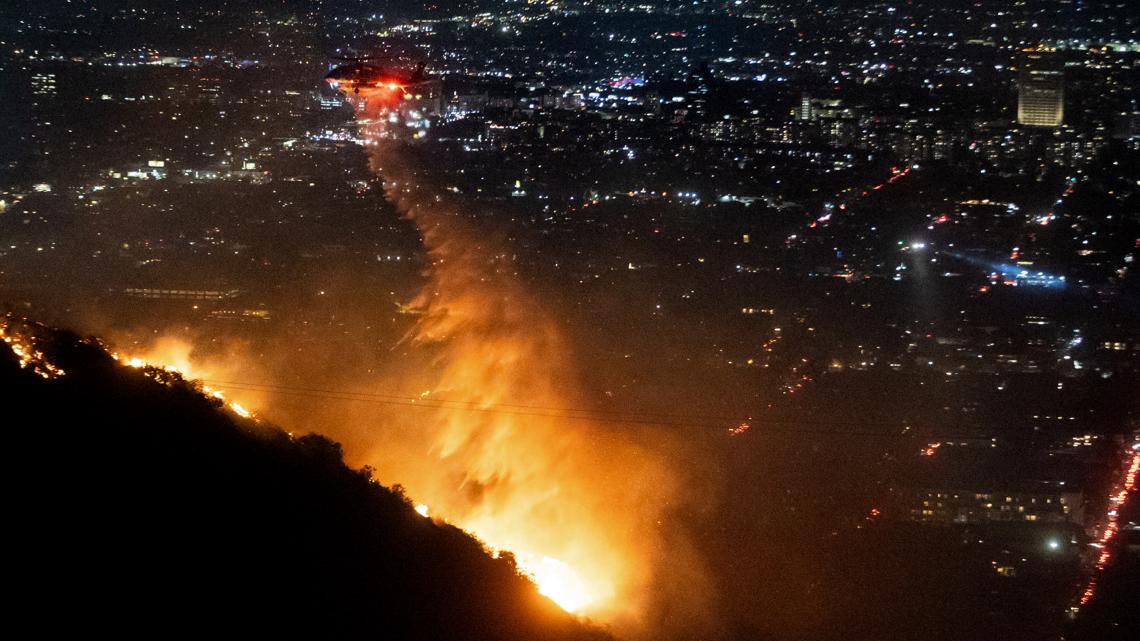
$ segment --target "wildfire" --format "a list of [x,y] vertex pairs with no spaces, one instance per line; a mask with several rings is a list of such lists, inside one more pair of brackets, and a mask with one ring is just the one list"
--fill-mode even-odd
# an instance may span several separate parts
[[[534,581],[540,593],[549,598],[568,612],[578,612],[593,602],[599,595],[578,572],[564,561],[550,556],[522,552],[514,554],[517,567]],[[21,368],[31,368],[46,379],[64,375],[64,371],[48,361],[43,353],[31,346],[30,342],[9,333],[7,323],[0,324],[0,338],[17,357]],[[151,374],[161,372],[177,373],[186,380],[195,380],[188,368],[167,364],[153,365],[140,356],[125,356],[111,351],[111,356],[122,365]],[[253,415],[247,408],[235,401],[225,401],[225,392],[201,383],[200,390],[206,395],[223,401],[230,410],[244,418],[249,418]],[[430,518],[431,512],[427,504],[417,503],[413,509],[424,518]],[[489,543],[484,543],[489,552],[498,557],[505,548]],[[160,378],[152,376],[156,381],[163,382]]]
[[[571,564],[552,556],[527,552],[524,544],[502,545],[501,540],[516,541],[516,536],[508,535],[494,523],[487,522],[481,523],[465,522],[460,518],[452,523],[481,539],[488,551],[495,556],[510,549],[520,571],[533,580],[539,591],[567,611],[573,613],[580,612],[598,600],[600,596],[612,594],[612,589],[587,580]],[[188,381],[200,380],[209,369],[197,365],[190,355],[190,346],[182,341],[164,339],[148,351],[145,357],[124,355],[112,352],[112,357],[125,366],[146,371],[177,373]],[[244,418],[253,416],[252,412],[239,402],[227,400],[225,391],[212,385],[199,383],[202,393],[223,402],[234,413]],[[425,518],[431,518],[436,512],[423,502],[414,505],[415,511]],[[423,391],[419,396],[426,399],[431,392]]]
[[34,346],[34,341],[27,337],[21,336],[19,332],[12,332],[8,319],[0,319],[0,338],[9,348],[16,357],[21,369],[29,369],[43,378],[48,379],[57,378],[66,375],[65,371],[49,361],[41,351]]
[[[345,92],[360,112],[357,123],[374,171],[384,179],[389,198],[420,231],[431,265],[427,284],[409,307],[418,312],[408,341],[436,357],[420,388],[455,405],[416,403],[416,414],[403,424],[396,412],[358,412],[320,426],[345,444],[350,462],[373,465],[381,483],[403,485],[420,501],[414,508],[422,517],[443,519],[483,540],[489,551],[510,550],[520,571],[532,577],[539,591],[566,610],[593,618],[624,632],[644,632],[655,606],[696,615],[710,611],[701,600],[710,591],[695,554],[675,546],[682,534],[673,529],[669,514],[683,503],[678,474],[659,452],[667,446],[667,436],[658,432],[644,440],[634,428],[623,430],[552,415],[461,411],[455,407],[490,409],[523,403],[540,407],[563,407],[582,397],[573,385],[574,364],[557,323],[517,276],[509,251],[473,223],[445,190],[430,185],[430,158],[416,166],[402,157],[406,148],[398,140],[399,120],[387,87]],[[161,339],[149,346],[127,343],[117,361],[165,384],[177,373],[186,380],[211,381],[198,387],[240,417],[267,406],[238,385],[224,392],[216,381],[239,381],[244,373],[233,353],[209,363],[193,356],[190,341]],[[31,346],[3,335],[24,366],[42,368],[41,375],[54,375]],[[345,378],[346,387],[370,388]],[[240,403],[228,397],[230,391],[240,395]]]
[[252,415],[252,413],[239,403],[235,402],[230,402],[229,405],[230,409],[240,416],[244,418],[250,418]]
[[[519,570],[533,579],[539,591],[565,610],[633,629],[644,624],[655,563],[664,563],[659,542],[661,520],[677,488],[670,468],[630,435],[581,421],[570,423],[558,416],[459,411],[453,406],[427,406],[417,419],[413,437],[381,436],[372,451],[357,455],[385,475],[382,481],[400,483],[424,502],[419,514],[443,519],[480,538],[491,552],[511,550]],[[574,395],[571,359],[558,325],[517,277],[508,253],[484,230],[475,228],[444,188],[431,184],[430,159],[417,165],[416,150],[398,143],[399,109],[387,107],[382,88],[377,100],[362,88],[359,97],[345,93],[357,110],[357,126],[374,171],[385,181],[388,197],[419,229],[432,266],[425,287],[409,306],[419,312],[408,340],[438,353],[437,374],[424,387],[461,407],[489,409],[521,403],[543,407],[565,406]],[[407,454],[399,457],[392,449],[394,441]],[[679,576],[691,569],[676,561]]]
[[[524,553],[512,553],[519,570],[533,581],[540,593],[550,599],[567,612],[574,613],[581,612],[599,597],[576,571],[568,564],[554,557]],[[486,548],[496,559],[505,551],[492,544],[483,543]]]
[[[149,355],[145,358],[137,356],[125,356],[113,351],[109,354],[121,364],[134,369],[160,371],[174,373],[189,381],[199,381],[206,377],[191,364],[189,345],[179,341],[163,340],[153,355]],[[253,418],[253,413],[242,404],[236,401],[230,401],[225,398],[225,392],[203,383],[198,382],[199,387],[204,394],[223,402],[226,407],[241,418]],[[152,375],[151,378],[161,382],[162,380]]]
[[566,562],[544,555],[536,563],[528,559],[520,559],[519,564],[522,569],[532,576],[541,594],[548,597],[568,612],[577,612],[591,603],[593,597],[589,588],[578,574]]

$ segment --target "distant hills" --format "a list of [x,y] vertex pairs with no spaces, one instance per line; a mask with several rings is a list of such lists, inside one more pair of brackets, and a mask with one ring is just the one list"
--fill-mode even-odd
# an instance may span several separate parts
[[122,367],[98,343],[63,332],[26,324],[20,330],[26,348],[42,352],[45,360],[66,373],[47,379],[0,343],[0,391],[5,497],[5,578],[14,599],[8,606],[12,624],[44,636],[67,634],[164,637],[186,635],[417,640],[602,640],[610,637],[564,613],[518,573],[509,556],[492,559],[476,540],[456,528],[419,516],[399,490],[377,485],[368,472],[345,467],[338,444],[318,436],[292,437],[280,429],[234,415],[177,375]]

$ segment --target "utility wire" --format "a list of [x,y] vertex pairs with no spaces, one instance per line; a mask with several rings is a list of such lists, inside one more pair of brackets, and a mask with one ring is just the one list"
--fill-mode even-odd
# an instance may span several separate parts
[[[413,401],[417,403],[429,403],[443,405],[458,405],[475,408],[488,408],[478,401],[449,399],[429,396],[412,396],[390,393],[348,392],[341,390],[320,389],[286,386],[267,383],[252,383],[240,381],[216,381],[202,380],[205,384],[226,387],[265,388],[269,390],[282,390],[370,398],[375,398],[398,401]],[[648,416],[685,420],[714,420],[729,421],[740,420],[740,416],[704,414],[690,414],[655,412],[635,412],[600,409],[592,409],[505,403],[494,403],[494,407],[560,413],[582,413],[596,415],[615,415],[640,418]]]
[[[220,381],[202,380],[205,384],[222,388],[342,401],[367,403],[425,409],[450,410],[538,418],[553,418],[602,423],[692,428],[709,428],[716,425],[719,429],[730,430],[743,422],[753,426],[833,426],[870,427],[882,424],[866,421],[840,420],[745,419],[730,416],[637,413],[579,408],[538,406],[498,403],[488,406],[472,401],[424,398],[392,394],[355,392],[236,381]],[[826,429],[819,427],[795,427],[769,428],[762,430],[765,435],[770,433],[891,438],[915,436],[907,433],[872,430],[854,430]],[[940,436],[941,440],[978,439],[979,435]],[[663,418],[643,418],[646,416],[659,416]]]

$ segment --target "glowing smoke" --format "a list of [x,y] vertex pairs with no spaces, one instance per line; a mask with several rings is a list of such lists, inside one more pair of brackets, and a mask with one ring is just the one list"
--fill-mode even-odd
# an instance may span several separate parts
[[[343,443],[349,464],[371,466],[381,483],[404,486],[424,516],[446,520],[473,533],[498,553],[511,553],[547,596],[567,609],[612,626],[621,636],[663,638],[696,630],[707,637],[716,633],[712,593],[698,557],[672,516],[703,492],[693,490],[668,453],[678,446],[661,430],[595,424],[545,409],[582,405],[571,351],[553,317],[517,274],[506,245],[472,215],[473,204],[452,196],[434,181],[426,148],[411,146],[390,136],[392,126],[376,104],[358,111],[358,126],[373,170],[384,182],[389,200],[418,228],[430,261],[425,284],[410,306],[420,313],[404,347],[418,355],[402,362],[395,351],[384,355],[392,363],[374,363],[362,345],[351,350],[332,339],[307,343],[282,331],[262,354],[240,339],[212,339],[175,329],[157,335],[139,328],[126,331],[103,331],[122,354],[175,368],[225,391],[227,399],[293,431],[319,431]],[[382,394],[411,387],[425,401],[416,406],[355,403],[351,394]],[[344,395],[340,400],[289,393],[298,388],[336,389]],[[355,373],[377,367],[376,382],[353,380]],[[350,297],[388,298],[389,292],[360,291]],[[340,283],[353,283],[352,274],[340,274]],[[266,386],[242,385],[241,381],[272,383]]]
[[[440,408],[425,415],[406,457],[398,455],[389,442],[378,446],[363,458],[376,465],[384,481],[404,484],[412,496],[430,506],[431,512],[471,531],[496,549],[511,550],[544,592],[568,609],[579,611],[628,633],[644,630],[649,611],[667,594],[658,571],[666,554],[671,555],[673,576],[682,578],[690,593],[706,591],[689,550],[665,543],[662,522],[679,494],[675,476],[660,455],[630,433],[556,417],[497,411],[479,412]],[[358,125],[374,170],[384,181],[390,201],[420,229],[431,263],[427,284],[413,304],[423,312],[409,340],[439,350],[438,377],[428,394],[476,408],[493,410],[524,405],[544,408],[564,406],[575,399],[574,366],[557,325],[517,276],[504,246],[462,214],[470,204],[447,201],[418,156],[422,151],[393,139],[382,101],[367,101],[367,91],[358,102]]]

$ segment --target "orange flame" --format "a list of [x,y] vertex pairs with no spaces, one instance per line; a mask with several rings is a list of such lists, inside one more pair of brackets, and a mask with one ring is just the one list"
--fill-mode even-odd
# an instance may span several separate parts
[[203,393],[219,400],[234,413],[243,418],[254,418],[254,413],[246,408],[259,406],[264,399],[262,395],[245,389],[237,392],[242,400],[232,400],[226,396],[231,392],[218,389],[216,385],[207,384],[202,381],[233,380],[236,365],[222,366],[219,360],[196,354],[192,341],[174,336],[164,335],[150,342],[132,347],[134,353],[128,356],[112,351],[111,356],[122,364],[135,369],[153,368],[179,374],[185,379],[198,382]]
[[[541,592],[566,609],[636,632],[644,624],[660,545],[659,525],[676,493],[674,479],[661,457],[627,434],[556,416],[464,411],[440,406],[429,415],[420,458],[396,457],[379,445],[369,457],[385,475],[407,487],[410,494],[430,504],[432,512],[482,538],[489,550],[511,550],[521,570],[533,578]],[[357,121],[375,172],[384,179],[389,199],[420,229],[431,263],[428,282],[412,305],[422,312],[409,340],[440,351],[439,374],[431,391],[465,407],[491,410],[519,402],[538,407],[560,407],[577,398],[569,350],[558,327],[516,275],[509,253],[458,215],[459,206],[445,202],[409,149],[392,139],[389,122],[392,114],[362,91]]]
[[[540,592],[565,609],[604,623],[626,636],[653,636],[657,607],[667,607],[671,617],[694,627],[710,622],[712,593],[696,555],[668,516],[684,504],[677,475],[661,451],[670,445],[663,434],[623,430],[543,412],[500,411],[518,404],[544,408],[571,407],[582,396],[574,382],[574,362],[558,325],[516,275],[509,252],[461,215],[462,207],[442,199],[446,191],[435,188],[425,167],[396,137],[402,129],[388,89],[339,86],[357,110],[357,123],[374,171],[384,179],[388,197],[420,231],[431,264],[426,285],[408,308],[419,313],[408,341],[418,354],[439,355],[433,367],[406,377],[423,402],[405,422],[407,404],[392,412],[307,404],[292,417],[292,428],[313,428],[343,442],[350,464],[372,466],[379,482],[404,486],[422,516],[455,524],[480,538],[491,553],[511,551],[521,572],[533,577]],[[299,365],[287,350],[275,350],[276,363],[265,363],[239,345],[209,345],[203,354],[194,350],[192,337],[164,337],[141,344],[125,340],[132,357],[119,360],[138,366],[160,364],[192,377],[225,389],[229,409],[242,416],[247,408],[289,415],[288,404],[273,391],[250,385],[225,386],[224,381],[270,380],[313,364]],[[350,392],[383,392],[346,376],[336,383]]]

